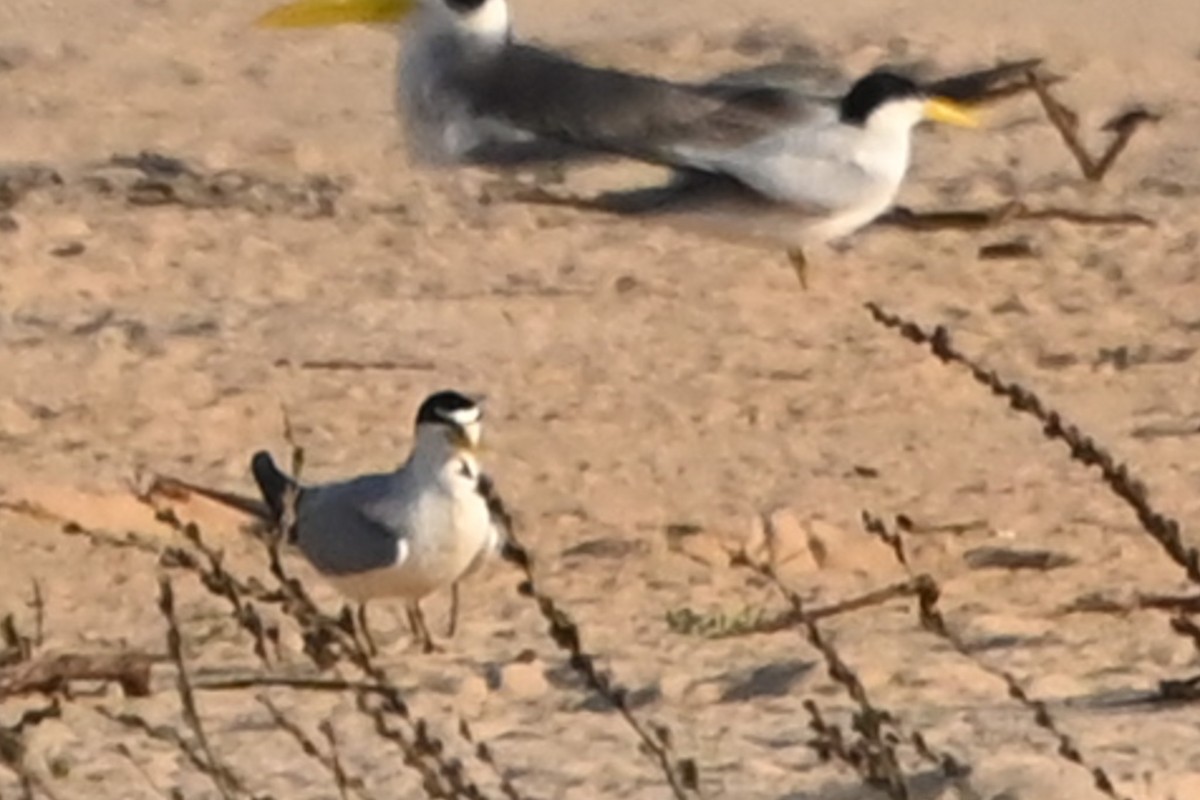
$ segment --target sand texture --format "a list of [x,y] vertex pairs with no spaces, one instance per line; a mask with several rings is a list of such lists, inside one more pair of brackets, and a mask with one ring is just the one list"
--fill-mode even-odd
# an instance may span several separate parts
[[[1138,131],[1103,182],[1088,182],[1031,94],[989,108],[985,130],[920,128],[901,203],[915,209],[989,208],[1017,199],[1028,207],[1142,215],[1153,227],[1016,219],[985,230],[922,232],[872,226],[842,248],[815,251],[806,293],[779,254],[684,231],[506,200],[486,170],[416,170],[408,164],[392,108],[393,38],[364,28],[283,33],[249,25],[269,4],[186,0],[3,0],[0,7],[0,614],[36,644],[32,656],[136,652],[154,655],[148,695],[127,698],[115,684],[78,683],[55,717],[6,733],[45,697],[0,695],[0,796],[101,800],[223,796],[177,745],[106,717],[128,713],[193,743],[157,598],[168,576],[200,719],[230,798],[423,797],[419,774],[344,691],[215,687],[231,676],[267,673],[223,599],[205,590],[194,571],[160,563],[163,547],[194,548],[130,494],[152,472],[250,494],[249,455],[264,446],[285,460],[284,407],[314,481],[392,467],[405,455],[418,402],[446,385],[488,395],[486,463],[518,517],[540,590],[567,611],[641,723],[669,726],[673,758],[694,761],[704,798],[830,800],[884,797],[838,756],[821,760],[809,707],[853,744],[855,702],[828,662],[845,663],[875,707],[893,714],[898,764],[911,798],[1190,800],[1200,796],[1200,729],[1195,704],[1161,702],[1159,682],[1200,674],[1199,643],[1175,608],[1199,610],[1200,581],[1145,530],[1163,523],[1139,516],[1037,418],[872,318],[867,303],[948,336],[954,350],[1030,391],[1126,465],[1156,511],[1180,523],[1181,551],[1200,543],[1200,37],[1194,0],[1013,0],[1009,2],[513,0],[519,32],[593,59],[691,79],[777,60],[818,60],[852,76],[882,62],[911,62],[935,75],[1040,55],[1093,153],[1111,138],[1100,126],[1136,105],[1163,117]],[[572,670],[511,566],[497,561],[465,584],[459,630],[441,654],[411,653],[399,603],[372,604],[382,668],[486,797],[555,798],[666,798],[673,792],[624,719]],[[947,635],[923,627],[912,595],[816,621],[824,654],[795,619],[755,633],[791,607],[787,595],[729,553],[773,564],[783,585],[810,610],[928,574]],[[237,515],[200,500],[161,500],[223,552],[230,571],[271,583],[264,551]],[[328,752],[319,725],[330,722],[348,789],[274,722],[262,695]],[[282,632],[273,674],[313,674],[294,620],[257,603]],[[571,171],[560,188],[589,192],[645,175],[619,163]],[[862,527],[864,510],[902,534],[909,567]],[[283,561],[329,613],[340,601],[296,556]],[[1054,733],[1009,692],[1007,679],[1048,708]],[[425,604],[436,633],[444,626],[447,596]],[[494,768],[475,756],[458,723],[491,751]],[[971,769],[962,779],[935,763],[942,754]],[[1062,735],[1084,763],[1061,756]],[[93,532],[68,536],[66,520]],[[909,743],[919,732],[932,758]]]

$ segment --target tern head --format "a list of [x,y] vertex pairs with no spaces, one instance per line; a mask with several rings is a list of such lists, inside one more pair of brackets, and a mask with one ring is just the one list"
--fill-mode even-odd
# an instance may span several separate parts
[[839,115],[843,123],[871,129],[908,131],[920,121],[926,119],[966,127],[975,127],[978,123],[974,116],[959,104],[945,98],[928,96],[913,80],[890,72],[878,71],[869,74],[856,82],[841,101]]
[[443,390],[435,393],[426,398],[419,408],[415,421],[417,448],[430,447],[441,449],[447,446],[452,453],[463,450],[472,451],[479,447],[481,436],[482,407],[480,400],[452,390]]
[[417,9],[422,9],[426,14],[426,18],[437,26],[479,41],[503,42],[508,40],[511,24],[507,0],[297,0],[272,9],[258,19],[257,24],[267,27],[287,28],[310,27],[326,27],[343,24],[389,25],[399,23]]

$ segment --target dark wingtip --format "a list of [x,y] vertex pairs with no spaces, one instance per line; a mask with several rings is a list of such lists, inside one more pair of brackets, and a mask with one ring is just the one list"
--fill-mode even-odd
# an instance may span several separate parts
[[264,500],[277,519],[283,515],[284,497],[288,489],[294,482],[278,468],[270,454],[265,451],[257,451],[251,459],[251,471]]

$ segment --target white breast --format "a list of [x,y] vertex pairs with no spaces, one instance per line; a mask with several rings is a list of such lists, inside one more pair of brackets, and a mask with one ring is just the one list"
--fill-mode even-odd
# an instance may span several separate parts
[[326,576],[332,585],[344,595],[360,602],[375,598],[394,597],[417,600],[439,589],[448,587],[466,574],[477,561],[481,552],[493,544],[494,533],[486,503],[476,490],[477,465],[457,459],[447,464],[441,474],[420,482],[419,489],[411,482],[405,491],[415,492],[396,521],[399,528],[410,532],[401,542],[396,563],[390,566],[356,573]]

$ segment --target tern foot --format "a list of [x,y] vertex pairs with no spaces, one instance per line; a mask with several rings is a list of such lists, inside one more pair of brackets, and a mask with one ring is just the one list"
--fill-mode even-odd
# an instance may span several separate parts
[[808,287],[808,261],[802,249],[798,248],[792,248],[787,250],[787,256],[790,263],[797,276],[801,287],[803,291],[807,291]]
[[407,607],[406,611],[412,636],[410,648],[420,648],[421,653],[428,654],[442,652],[442,648],[435,643],[429,631],[419,604],[414,602]]

